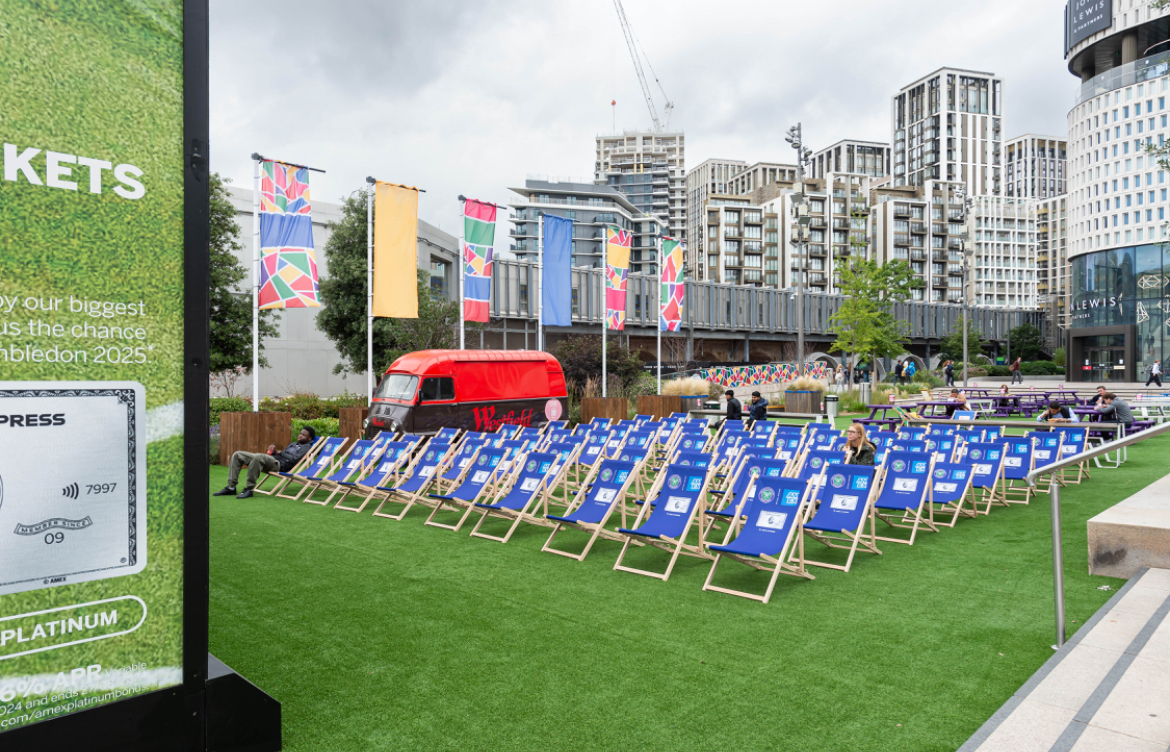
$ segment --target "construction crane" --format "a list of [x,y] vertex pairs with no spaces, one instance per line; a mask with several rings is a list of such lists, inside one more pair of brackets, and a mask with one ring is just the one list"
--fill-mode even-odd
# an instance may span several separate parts
[[660,133],[669,128],[674,104],[667,98],[666,94],[647,57],[647,65],[650,69],[661,92],[664,100],[663,116],[660,121],[642,66],[638,49],[632,29],[627,19],[620,0],[613,0],[635,68],[653,123],[655,132]]

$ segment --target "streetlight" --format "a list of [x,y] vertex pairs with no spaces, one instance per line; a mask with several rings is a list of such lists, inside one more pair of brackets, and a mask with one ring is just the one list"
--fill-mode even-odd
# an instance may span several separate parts
[[798,182],[800,188],[798,196],[793,202],[799,228],[799,234],[797,239],[798,255],[798,276],[797,296],[798,306],[798,336],[797,353],[798,376],[804,376],[803,366],[805,357],[804,333],[804,305],[803,301],[804,285],[804,260],[807,253],[808,229],[811,218],[808,212],[804,182],[805,166],[811,158],[812,153],[810,149],[804,147],[802,140],[802,124],[798,123],[789,129],[785,139],[797,152]]
[[963,359],[963,387],[967,389],[968,369],[968,322],[967,299],[968,276],[970,267],[974,254],[974,249],[968,247],[970,236],[970,228],[966,227],[970,211],[974,203],[974,198],[967,195],[965,183],[954,190],[961,203],[961,215],[964,228],[960,241],[960,245],[962,256],[962,303]]

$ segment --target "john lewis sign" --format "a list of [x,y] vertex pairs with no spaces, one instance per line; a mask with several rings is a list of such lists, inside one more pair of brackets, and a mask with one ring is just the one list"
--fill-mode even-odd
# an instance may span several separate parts
[[1112,25],[1112,0],[1071,0],[1066,4],[1065,27],[1065,55],[1075,45],[1094,34],[1108,28]]

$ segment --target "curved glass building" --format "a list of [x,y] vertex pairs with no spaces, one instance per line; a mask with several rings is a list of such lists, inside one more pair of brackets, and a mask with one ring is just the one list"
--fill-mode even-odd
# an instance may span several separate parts
[[1170,135],[1170,9],[1157,9],[1151,0],[1068,0],[1065,11],[1065,45],[1068,70],[1081,79],[1068,118],[1069,225],[1068,253],[1071,270],[1067,351],[1070,381],[1135,381],[1143,377],[1147,365],[1170,354],[1170,246],[1166,246],[1170,180],[1154,149],[1164,146]]

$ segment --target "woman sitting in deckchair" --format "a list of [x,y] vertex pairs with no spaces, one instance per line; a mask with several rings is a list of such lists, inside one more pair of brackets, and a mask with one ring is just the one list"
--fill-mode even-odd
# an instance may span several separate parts
[[846,432],[845,457],[844,464],[866,465],[873,466],[875,462],[875,447],[867,438],[865,426],[858,423],[852,423]]

